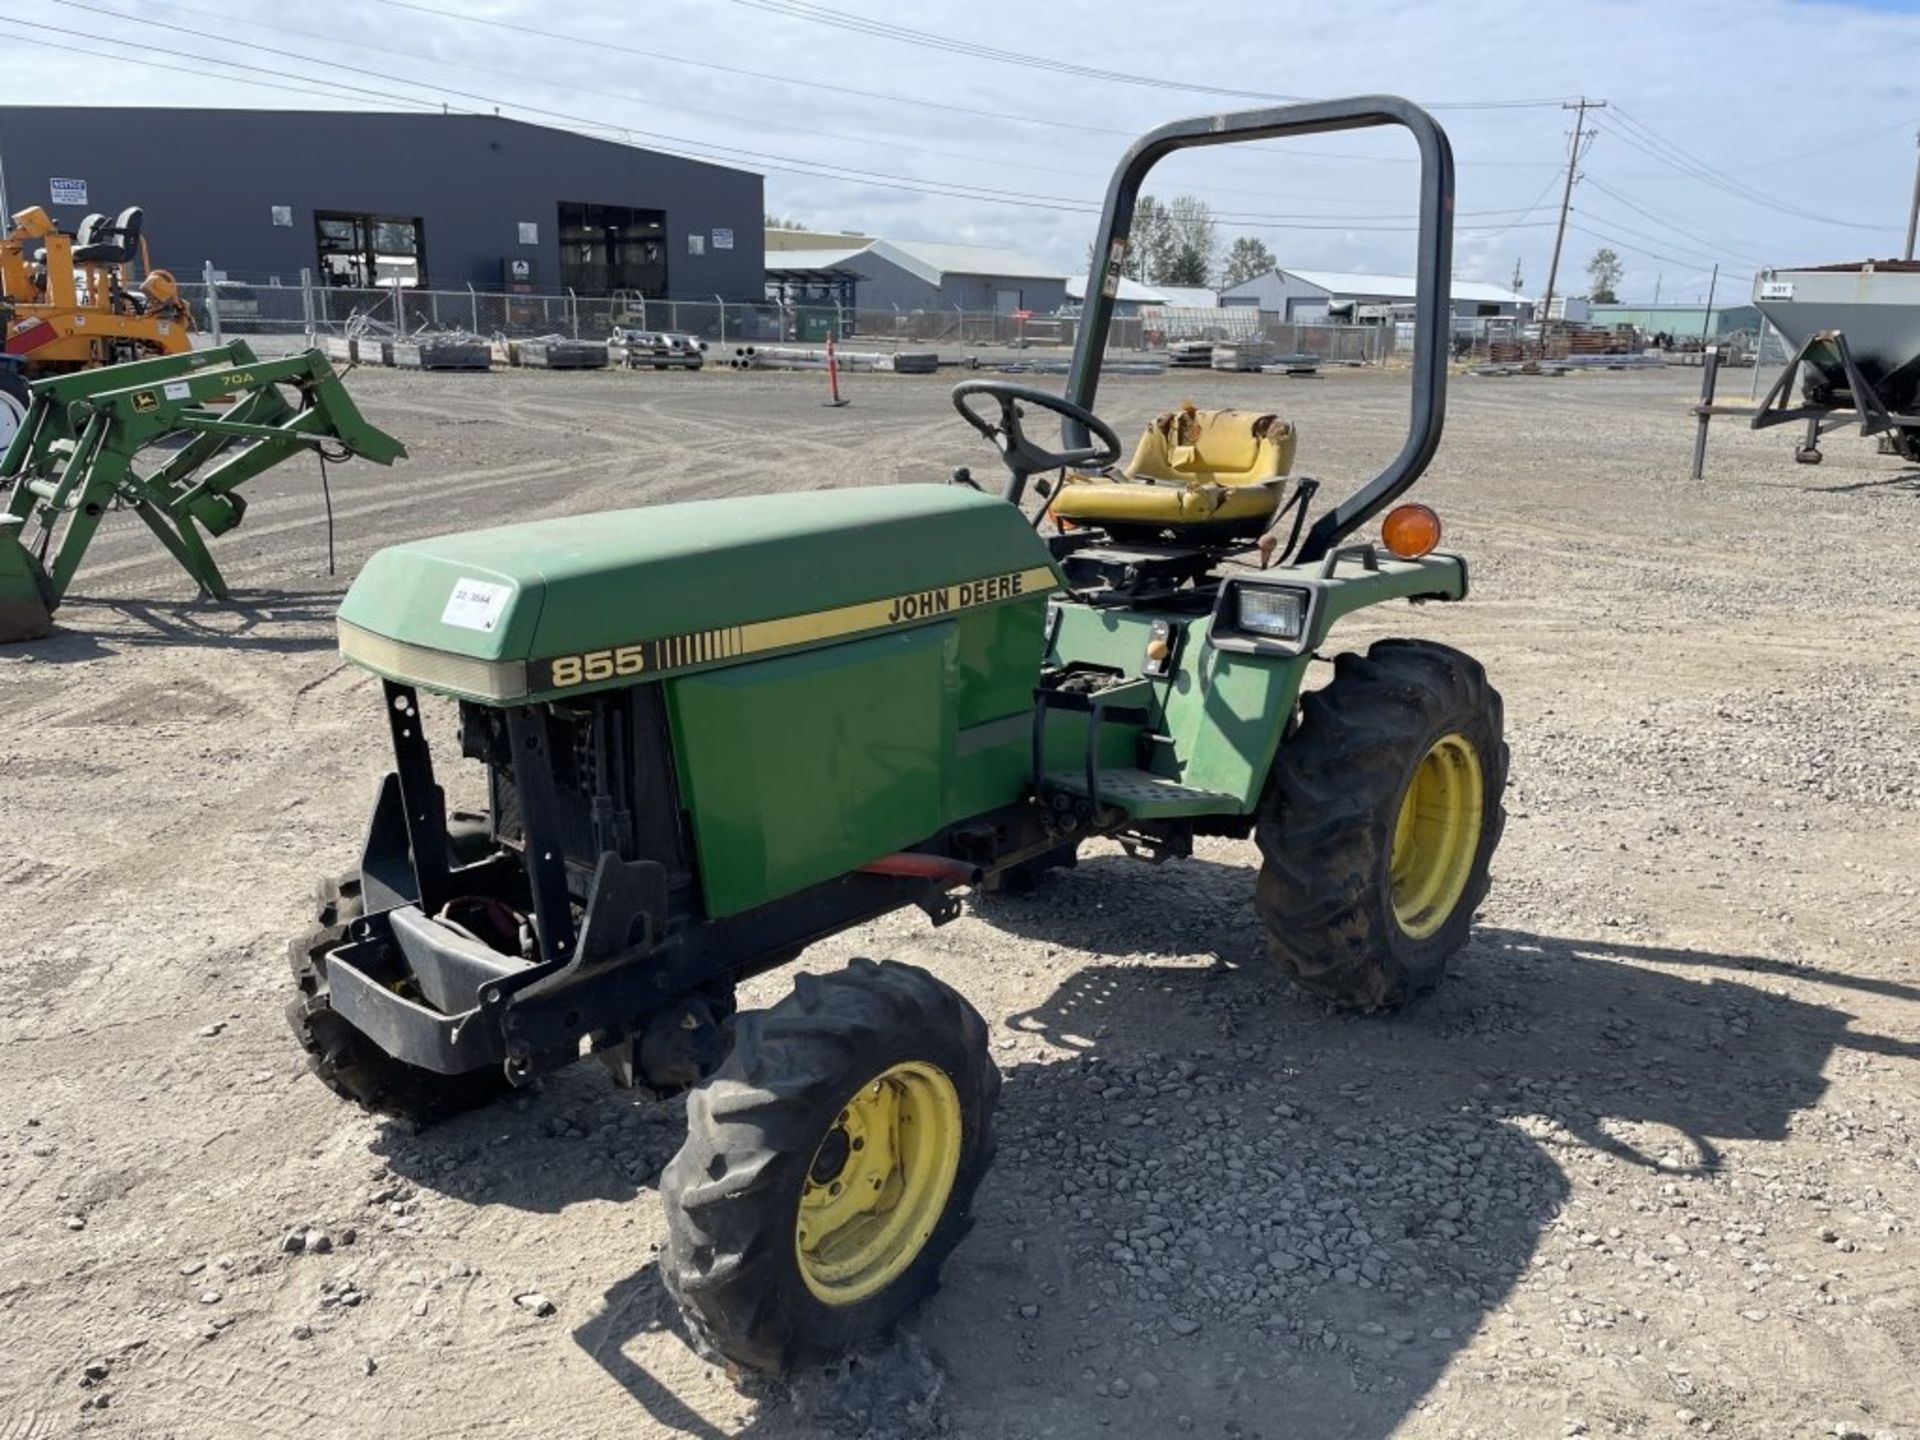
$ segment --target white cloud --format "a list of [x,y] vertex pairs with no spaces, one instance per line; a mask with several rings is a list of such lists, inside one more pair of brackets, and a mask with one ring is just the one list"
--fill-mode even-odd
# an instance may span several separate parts
[[[1314,7],[1225,0],[1184,12],[1101,0],[925,0],[906,11],[877,0],[826,0],[842,12],[1115,70],[1284,94],[1399,92],[1428,103],[1587,95],[1611,100],[1587,160],[1561,276],[1577,288],[1592,250],[1611,242],[1627,262],[1626,295],[1692,298],[1716,257],[1729,269],[1896,253],[1902,239],[1920,109],[1920,16],[1864,6],[1772,0],[1570,0],[1531,6],[1509,0],[1369,1]],[[564,9],[530,0],[421,0],[426,4],[554,32],[544,39],[367,0],[336,0],[322,12],[251,0],[81,0],[127,14],[123,25],[58,0],[15,0],[0,17],[0,45],[33,75],[32,100],[311,108],[327,102],[218,74],[215,65],[145,53],[199,72],[195,80],[111,60],[143,53],[4,24],[25,20],[313,77],[549,123],[627,128],[637,141],[722,146],[935,187],[974,186],[1072,203],[1096,201],[1127,139],[1166,119],[1239,104],[1218,97],[1049,74],[802,22],[729,0],[664,0],[645,6],[586,0]],[[1440,111],[1459,160],[1457,267],[1463,277],[1505,282],[1519,259],[1532,290],[1544,281],[1570,115],[1552,108]],[[1413,171],[1404,140],[1335,136],[1308,145],[1177,156],[1152,185],[1163,195],[1194,188],[1221,213],[1296,217],[1301,224],[1394,225],[1413,210]],[[766,171],[768,208],[825,228],[1013,245],[1069,270],[1082,265],[1093,216],[887,188],[873,180],[802,177],[732,153],[731,162]],[[1408,269],[1411,235],[1372,229],[1293,228],[1253,221],[1222,225],[1227,236],[1256,227],[1285,263],[1343,269]],[[1738,198],[1662,163],[1648,129],[1743,183],[1804,211],[1874,224],[1852,230]],[[981,111],[979,116],[698,69],[663,54]],[[219,37],[293,52],[297,59],[234,48]],[[89,50],[86,56],[33,46],[32,35]]]

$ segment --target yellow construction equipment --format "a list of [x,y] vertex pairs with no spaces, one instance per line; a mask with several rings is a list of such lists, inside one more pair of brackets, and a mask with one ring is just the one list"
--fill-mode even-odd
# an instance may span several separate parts
[[143,211],[131,206],[112,217],[90,213],[71,236],[60,230],[44,209],[36,206],[13,214],[11,231],[0,242],[0,324],[4,324],[5,354],[22,366],[28,379],[87,368],[181,353],[191,348],[192,314],[171,272],[150,266],[142,233]]

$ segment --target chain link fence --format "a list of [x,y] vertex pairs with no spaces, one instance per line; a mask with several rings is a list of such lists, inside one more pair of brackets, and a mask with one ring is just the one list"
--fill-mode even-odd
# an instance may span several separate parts
[[[933,351],[949,358],[1011,352],[1068,353],[1077,339],[1080,316],[918,309],[849,308],[822,304],[648,299],[635,295],[583,296],[568,292],[533,294],[393,287],[351,288],[264,277],[242,279],[216,272],[181,286],[200,331],[213,337],[283,337],[287,343],[356,332],[411,336],[422,332],[469,331],[488,338],[519,339],[556,335],[603,341],[618,327],[688,334],[704,341],[716,360],[752,345],[822,345],[830,333],[843,345],[869,351]],[[1265,346],[1275,358],[1309,354],[1327,366],[1391,366],[1410,363],[1415,330],[1410,322],[1344,325],[1287,322],[1275,313],[1235,307],[1200,309],[1150,307],[1139,314],[1116,316],[1110,325],[1109,354],[1157,360],[1173,345],[1190,341]],[[1540,355],[1539,331],[1511,320],[1456,325],[1451,352],[1458,363],[1501,358],[1504,350]],[[1785,353],[1776,332],[1717,337],[1743,363],[1759,346],[1761,365],[1784,363]],[[1548,337],[1548,357],[1581,350],[1566,331]],[[1590,348],[1603,338],[1596,332],[1579,336]]]
[[[630,294],[583,296],[568,292],[532,294],[396,287],[353,288],[315,283],[307,276],[241,276],[208,267],[198,280],[180,285],[201,333],[214,337],[279,337],[291,341],[360,332],[395,335],[458,330],[507,340],[555,335],[604,340],[618,327],[689,334],[707,342],[717,359],[736,347],[764,344],[821,344],[831,333],[838,341],[870,350],[958,352],[1072,349],[1080,322],[1078,315],[1038,315],[934,309],[902,310],[793,304],[649,299]],[[1404,348],[1391,326],[1294,325],[1269,312],[1220,310],[1119,315],[1111,323],[1109,353],[1144,356],[1163,354],[1169,342],[1185,339],[1265,342],[1277,355],[1312,354],[1329,364],[1382,364]]]

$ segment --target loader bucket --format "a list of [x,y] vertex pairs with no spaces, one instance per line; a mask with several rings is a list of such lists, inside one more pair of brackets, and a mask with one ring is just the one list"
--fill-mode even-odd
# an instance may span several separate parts
[[52,632],[51,588],[40,565],[18,539],[19,521],[0,514],[0,644],[44,638]]

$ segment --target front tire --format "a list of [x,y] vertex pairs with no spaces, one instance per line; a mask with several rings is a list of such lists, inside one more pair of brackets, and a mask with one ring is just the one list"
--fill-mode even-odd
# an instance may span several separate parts
[[1341,1008],[1369,1011],[1398,1007],[1439,984],[1452,955],[1466,942],[1473,914],[1489,888],[1489,865],[1504,828],[1503,796],[1508,770],[1502,703],[1479,663],[1461,652],[1428,641],[1377,641],[1365,655],[1341,653],[1332,684],[1303,698],[1301,725],[1282,744],[1256,834],[1264,858],[1255,900],[1280,967],[1304,989]]
[[[288,956],[295,991],[285,1007],[288,1022],[316,1078],[340,1096],[374,1112],[401,1116],[424,1126],[491,1102],[510,1087],[498,1067],[456,1076],[441,1076],[391,1057],[332,1010],[327,972],[328,956],[346,942],[350,927],[366,913],[358,869],[316,882],[314,921],[305,933],[289,941]],[[449,817],[449,859],[455,866],[481,859],[491,842],[485,816],[457,811]]]
[[669,1233],[661,1273],[703,1353],[748,1369],[777,1373],[811,1361],[824,1361],[886,1330],[937,1287],[940,1265],[971,1226],[971,1199],[995,1152],[992,1119],[1001,1078],[987,1050],[985,1022],[963,998],[920,968],[858,958],[836,975],[797,977],[793,993],[769,1010],[738,1017],[732,1051],[722,1067],[688,1094],[688,1138],[661,1177]]

